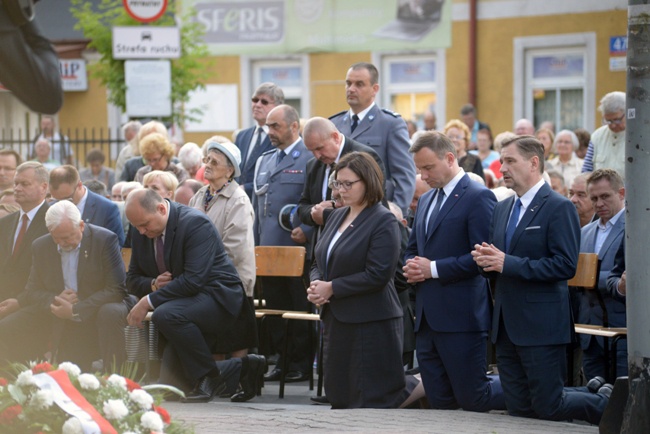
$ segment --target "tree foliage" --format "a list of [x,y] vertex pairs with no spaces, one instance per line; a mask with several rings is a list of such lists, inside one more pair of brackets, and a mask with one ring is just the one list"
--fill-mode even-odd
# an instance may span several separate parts
[[[126,86],[124,72],[124,60],[114,59],[112,55],[112,28],[118,26],[138,26],[145,25],[130,17],[124,8],[122,0],[104,0],[94,8],[92,3],[85,0],[72,0],[71,14],[78,20],[75,29],[82,31],[85,37],[90,40],[89,47],[96,50],[101,57],[98,62],[89,66],[92,76],[98,79],[109,90],[108,101],[126,112]],[[172,115],[170,120],[182,126],[185,120],[195,120],[194,116],[201,113],[197,110],[190,113],[184,110],[184,103],[188,102],[190,92],[196,89],[204,89],[204,83],[207,78],[207,63],[201,61],[209,55],[207,47],[202,40],[204,31],[199,24],[191,21],[191,12],[180,18],[181,58],[171,59],[171,83]],[[179,3],[175,0],[170,0],[166,13],[156,21],[147,25],[156,26],[176,26],[177,17],[174,13]]]

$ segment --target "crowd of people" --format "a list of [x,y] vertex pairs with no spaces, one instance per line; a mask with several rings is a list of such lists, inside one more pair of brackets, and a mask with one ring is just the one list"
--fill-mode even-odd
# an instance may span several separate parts
[[[80,170],[69,164],[72,152],[56,135],[53,118],[43,116],[42,133],[35,141],[33,161],[25,161],[12,149],[0,149],[0,226],[0,355],[6,362],[51,357],[109,369],[126,361],[125,328],[142,327],[148,314],[159,335],[162,361],[160,380],[184,389],[186,402],[204,402],[223,395],[238,403],[254,398],[264,381],[304,381],[312,367],[307,322],[296,324],[287,335],[279,322],[268,321],[268,342],[259,342],[252,298],[263,297],[267,309],[319,312],[322,320],[324,400],[334,408],[399,408],[419,387],[431,409],[506,410],[512,415],[557,420],[581,419],[597,425],[610,397],[603,339],[590,336],[573,339],[573,322],[625,327],[624,212],[624,179],[625,93],[612,91],[601,99],[603,126],[594,131],[560,129],[547,121],[536,130],[531,120],[521,119],[508,131],[494,135],[488,124],[478,120],[475,108],[468,103],[438,132],[434,111],[426,112],[424,129],[375,103],[380,75],[374,64],[355,63],[348,69],[345,81],[347,109],[328,118],[315,117],[302,122],[297,111],[285,103],[283,90],[273,83],[261,83],[250,100],[255,125],[237,132],[233,139],[213,135],[201,146],[189,142],[176,151],[163,123],[130,121],[122,127],[126,143],[111,170],[99,148],[85,153],[86,168]],[[255,246],[298,246],[307,248],[303,277],[255,277]],[[577,292],[566,284],[576,271],[579,252],[597,253],[601,261],[597,290]],[[567,385],[567,346],[580,347],[584,379]],[[615,361],[619,376],[627,372],[626,347],[619,343]],[[290,352],[271,369],[266,366],[288,339]],[[119,250],[124,246],[133,250],[126,272]],[[418,366],[415,371],[404,371],[414,349]],[[496,370],[487,373],[492,356],[490,341],[495,347]]]

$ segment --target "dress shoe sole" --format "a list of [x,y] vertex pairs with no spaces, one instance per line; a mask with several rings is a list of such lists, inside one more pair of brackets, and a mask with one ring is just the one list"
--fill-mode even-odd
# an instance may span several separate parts
[[[246,402],[261,394],[260,388],[265,380],[264,375],[267,369],[267,364],[264,356],[255,357],[255,359],[249,359],[249,368],[250,372],[247,373],[253,380],[249,391],[243,390],[231,396],[231,402]],[[251,364],[251,360],[255,360],[255,362]]]
[[307,374],[303,374],[299,376],[294,377],[290,377],[290,372],[285,378],[285,383],[290,383],[301,382],[305,381],[309,379],[309,377]]

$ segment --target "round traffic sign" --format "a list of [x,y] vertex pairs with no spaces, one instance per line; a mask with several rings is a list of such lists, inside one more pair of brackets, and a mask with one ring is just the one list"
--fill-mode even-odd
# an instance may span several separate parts
[[154,21],[161,17],[167,9],[168,0],[123,0],[124,7],[129,15],[133,18],[141,22],[146,23]]

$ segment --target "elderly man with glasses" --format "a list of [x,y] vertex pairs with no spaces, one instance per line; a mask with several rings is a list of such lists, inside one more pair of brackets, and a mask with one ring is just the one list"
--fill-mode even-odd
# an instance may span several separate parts
[[240,150],[241,156],[240,170],[241,174],[237,179],[238,183],[242,186],[251,200],[253,192],[253,180],[256,161],[263,153],[273,149],[270,139],[268,135],[269,129],[266,125],[266,119],[269,112],[278,105],[284,104],[284,94],[281,88],[273,83],[267,82],[261,84],[256,90],[251,100],[251,105],[252,115],[256,125],[242,131],[236,136],[235,144]]
[[607,168],[615,170],[625,179],[625,130],[626,126],[625,115],[625,92],[612,92],[607,94],[602,98],[598,109],[603,115],[603,125],[593,132],[587,151],[582,169],[582,172],[592,172],[599,169]]

